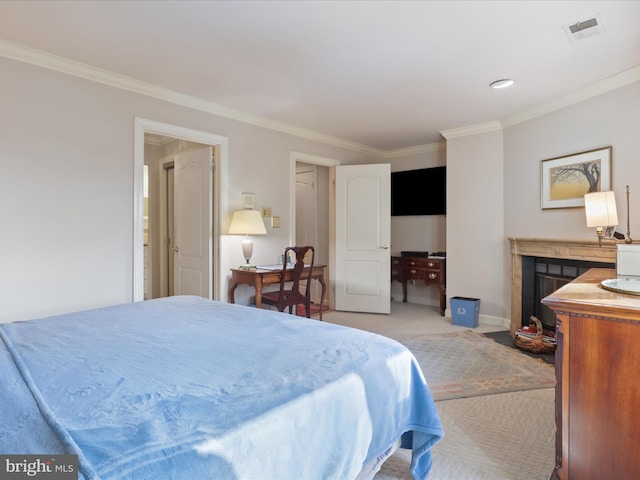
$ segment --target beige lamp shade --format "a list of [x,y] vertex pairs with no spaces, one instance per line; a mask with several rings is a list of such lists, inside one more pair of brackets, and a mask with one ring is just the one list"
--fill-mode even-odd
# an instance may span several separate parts
[[618,225],[618,219],[614,191],[608,191],[604,192],[595,192],[584,195],[585,203],[585,210],[587,227],[605,227]]
[[233,214],[229,228],[228,234],[235,235],[266,235],[267,233],[262,216],[260,211],[256,210],[238,210],[233,212]]

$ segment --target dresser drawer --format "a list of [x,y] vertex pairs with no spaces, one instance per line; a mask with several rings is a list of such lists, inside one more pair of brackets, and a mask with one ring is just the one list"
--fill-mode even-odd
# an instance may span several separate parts
[[392,265],[394,266],[412,268],[426,268],[431,269],[440,270],[442,263],[441,259],[420,258],[412,257],[392,257]]
[[404,276],[408,279],[419,279],[427,281],[438,281],[440,275],[440,271],[421,268],[407,267],[403,269]]

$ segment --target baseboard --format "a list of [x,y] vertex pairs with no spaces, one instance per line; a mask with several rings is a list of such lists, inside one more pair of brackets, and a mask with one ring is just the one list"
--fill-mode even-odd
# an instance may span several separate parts
[[[480,313],[478,320],[478,325],[486,325],[499,327],[509,329],[511,324],[510,319],[495,316],[487,315]],[[439,299],[432,299],[422,296],[417,297],[407,296],[407,302],[410,303],[419,304],[427,306],[438,307],[440,306]],[[402,294],[394,297],[392,293],[392,301],[401,302],[402,300]],[[446,308],[445,313],[445,317],[451,318],[451,313],[450,308]]]
[[[494,326],[503,328],[508,329],[510,328],[510,320],[504,318],[493,316],[487,315],[480,313],[478,319],[478,324],[483,325]],[[451,312],[449,308],[445,312],[445,316],[451,318]]]

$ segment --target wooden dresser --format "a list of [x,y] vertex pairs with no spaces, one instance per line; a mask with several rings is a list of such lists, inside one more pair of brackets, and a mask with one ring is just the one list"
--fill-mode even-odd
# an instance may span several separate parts
[[391,279],[401,282],[403,287],[403,302],[407,302],[407,280],[422,280],[425,285],[435,285],[439,288],[440,294],[440,314],[444,317],[446,306],[446,259],[442,258],[405,256],[391,256]]
[[600,281],[617,276],[614,269],[592,269],[543,299],[542,303],[548,306],[555,312],[558,343],[556,354],[556,373],[557,377],[556,396],[556,466],[553,478],[564,480],[635,480],[640,478],[640,297],[612,292],[601,288]]

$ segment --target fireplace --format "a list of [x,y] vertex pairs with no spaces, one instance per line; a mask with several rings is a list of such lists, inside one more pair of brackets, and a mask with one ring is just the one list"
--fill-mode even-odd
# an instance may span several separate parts
[[521,321],[522,325],[528,325],[530,316],[535,315],[547,329],[553,330],[555,326],[555,318],[552,310],[541,303],[542,299],[584,273],[591,268],[615,268],[615,263],[598,262],[557,258],[522,256],[522,308]]
[[540,304],[539,300],[592,267],[615,268],[616,244],[604,244],[600,247],[597,241],[574,240],[534,239],[509,238],[512,258],[511,333],[527,323],[530,315],[535,315],[549,327],[554,325],[553,315]]

